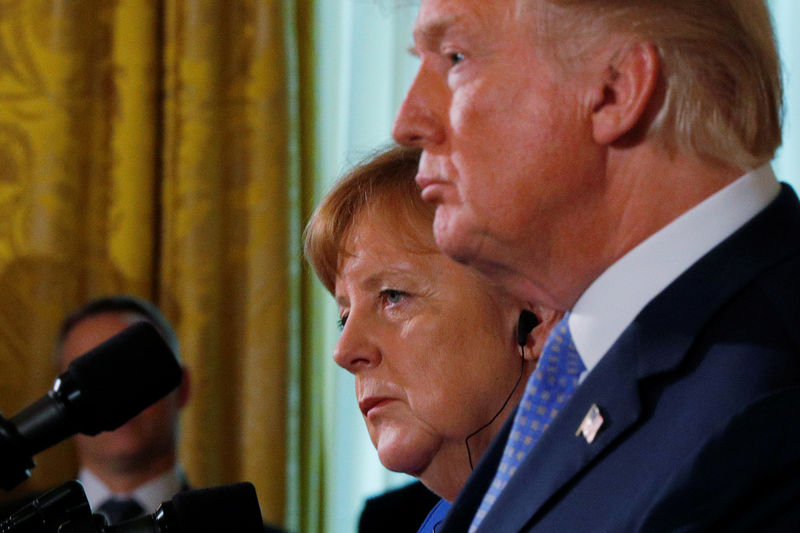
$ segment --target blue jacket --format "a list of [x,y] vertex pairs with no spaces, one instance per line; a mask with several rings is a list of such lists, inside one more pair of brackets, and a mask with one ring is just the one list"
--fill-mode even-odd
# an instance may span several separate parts
[[[497,533],[525,532],[800,531],[800,320],[800,205],[792,189],[785,184],[779,197],[762,212],[702,258],[645,307],[589,375],[525,460],[487,515],[478,531]],[[513,419],[511,415],[463,489],[438,533],[466,532],[496,469]],[[592,444],[575,432],[592,404],[598,404],[605,421]]]

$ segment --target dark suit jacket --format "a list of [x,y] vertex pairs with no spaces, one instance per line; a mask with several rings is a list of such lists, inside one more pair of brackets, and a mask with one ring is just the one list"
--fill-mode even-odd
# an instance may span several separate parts
[[[785,184],[779,197],[759,215],[701,259],[645,307],[589,375],[528,456],[486,516],[479,531],[518,532],[800,531],[800,205],[794,192]],[[496,469],[514,416],[510,417],[458,497],[441,532],[465,532]],[[592,445],[575,432],[592,404],[598,404],[605,421]]]
[[416,533],[430,511],[440,498],[425,487],[422,483],[417,481],[396,489],[390,490],[367,500],[360,517],[358,529],[358,533]]

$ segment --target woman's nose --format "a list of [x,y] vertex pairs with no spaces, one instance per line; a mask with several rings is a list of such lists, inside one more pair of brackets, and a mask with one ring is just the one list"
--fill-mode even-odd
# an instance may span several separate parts
[[338,365],[354,374],[365,369],[377,366],[380,362],[381,356],[375,337],[374,328],[370,328],[366,320],[351,312],[344,326],[340,337],[334,349],[333,358]]

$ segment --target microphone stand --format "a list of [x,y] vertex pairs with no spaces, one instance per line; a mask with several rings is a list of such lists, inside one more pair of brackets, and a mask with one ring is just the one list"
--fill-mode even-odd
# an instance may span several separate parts
[[205,532],[235,531],[239,533],[263,533],[263,524],[255,490],[252,484],[246,482],[177,493],[172,500],[162,503],[155,513],[110,526],[104,514],[93,514],[81,483],[75,479],[43,494],[0,522],[0,533],[150,533]]
[[102,515],[93,515],[82,486],[78,481],[73,480],[47,492],[16,511],[0,523],[0,533],[98,533],[104,531],[98,527],[104,525],[105,519]]
[[92,514],[90,510],[86,513],[81,513],[61,525],[58,529],[56,533],[104,533],[108,524],[106,518],[100,514]]
[[10,423],[0,412],[0,487],[7,492],[29,478],[31,469],[35,466],[33,459],[26,453],[22,438],[14,424]]

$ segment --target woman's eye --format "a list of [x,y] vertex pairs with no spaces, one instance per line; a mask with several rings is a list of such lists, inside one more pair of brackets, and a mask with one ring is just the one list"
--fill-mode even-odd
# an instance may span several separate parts
[[393,289],[384,289],[381,294],[386,303],[393,305],[398,303],[408,294],[402,291]]
[[346,314],[341,316],[337,322],[337,324],[340,330],[343,330],[344,326],[345,326],[347,321],[348,315],[347,316]]

